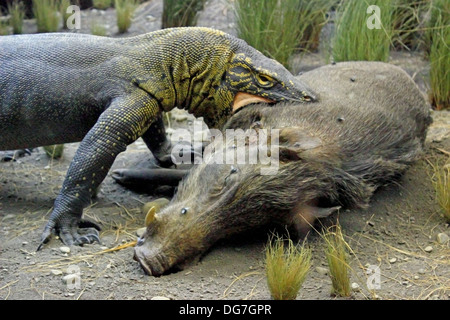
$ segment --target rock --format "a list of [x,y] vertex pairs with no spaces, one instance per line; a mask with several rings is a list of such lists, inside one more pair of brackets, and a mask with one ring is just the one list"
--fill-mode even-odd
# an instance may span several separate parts
[[356,292],[360,291],[360,287],[359,284],[354,282],[354,283],[351,284],[351,289],[355,292]]
[[141,228],[140,228],[136,230],[136,234],[140,239],[142,236],[145,232],[147,228],[145,227]]
[[64,273],[60,270],[53,269],[52,271],[51,269],[51,273],[54,275],[61,275]]
[[424,274],[427,272],[423,269],[419,269],[418,272],[420,274]]
[[433,250],[432,246],[428,246],[424,248],[424,251],[428,253],[432,252]]
[[63,246],[58,249],[63,253],[70,253],[71,249],[70,248],[66,246]]
[[397,260],[397,258],[392,258],[388,261],[392,264],[395,263]]
[[437,242],[440,244],[446,244],[449,240],[449,236],[445,233],[439,233],[438,235],[437,233],[436,239],[437,237]]
[[316,271],[320,274],[323,275],[327,275],[329,271],[328,270],[327,268],[321,267],[316,267]]
[[152,297],[151,300],[171,300],[170,298],[162,296],[154,296],[156,297]]

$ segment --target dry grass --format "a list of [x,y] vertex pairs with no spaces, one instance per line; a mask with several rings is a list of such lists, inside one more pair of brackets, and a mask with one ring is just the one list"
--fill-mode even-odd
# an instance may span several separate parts
[[344,239],[340,225],[333,226],[334,231],[328,229],[326,233],[323,234],[323,238],[326,242],[326,248],[325,252],[329,267],[330,275],[332,282],[332,294],[343,297],[347,297],[351,296],[351,290],[349,274],[351,269],[348,263],[348,245]]
[[434,163],[429,162],[431,166],[431,178],[435,191],[435,196],[436,200],[440,207],[443,215],[447,222],[450,222],[450,161],[447,165],[443,165],[438,163],[432,164]]
[[278,300],[295,300],[301,287],[311,266],[312,251],[304,245],[300,247],[295,246],[291,239],[287,240],[287,247],[285,247],[285,241],[277,237],[275,240],[271,239],[266,247],[266,273],[268,286],[273,299]]

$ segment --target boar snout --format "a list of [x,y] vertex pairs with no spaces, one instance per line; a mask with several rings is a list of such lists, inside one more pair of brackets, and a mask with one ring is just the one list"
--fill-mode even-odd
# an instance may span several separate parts
[[147,275],[156,276],[160,276],[166,272],[169,268],[169,265],[165,256],[159,253],[159,250],[150,250],[142,244],[143,239],[140,239],[140,245],[136,246],[134,250],[134,258],[141,266],[144,270]]

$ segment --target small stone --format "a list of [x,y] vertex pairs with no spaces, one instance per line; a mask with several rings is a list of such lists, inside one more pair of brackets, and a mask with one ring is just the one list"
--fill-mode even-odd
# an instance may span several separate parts
[[106,246],[101,246],[100,249],[103,250],[107,250],[110,249]]
[[374,222],[370,221],[367,222],[368,225],[373,227],[375,224]]
[[25,245],[24,246],[28,244],[29,243],[25,241],[21,243],[23,244],[21,245]]
[[140,228],[136,230],[136,235],[140,238],[142,237],[145,232],[147,228],[145,227],[141,228]]
[[63,246],[58,249],[63,253],[70,253],[70,251],[71,251],[69,247],[65,246]]
[[359,284],[354,282],[354,283],[351,284],[351,289],[355,292],[360,291],[360,288]]
[[433,250],[432,246],[428,246],[424,248],[424,251],[429,253],[433,251]]
[[397,260],[397,258],[392,258],[388,261],[392,264],[395,263]]
[[323,275],[327,275],[328,273],[328,269],[323,267],[316,267],[316,271],[320,274]]
[[437,237],[437,242],[440,244],[446,244],[449,240],[449,236],[445,233],[439,233],[438,235],[437,233],[436,239]]
[[424,274],[427,272],[423,269],[419,269],[418,272],[420,274]]
[[52,271],[51,269],[51,273],[54,275],[61,275],[64,273],[60,270],[53,269]]
[[170,298],[162,296],[154,296],[156,297],[152,297],[151,300],[171,300]]

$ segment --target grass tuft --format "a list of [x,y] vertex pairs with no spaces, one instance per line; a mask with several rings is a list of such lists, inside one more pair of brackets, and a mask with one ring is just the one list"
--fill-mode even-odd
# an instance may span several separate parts
[[[391,0],[343,0],[337,9],[336,16],[336,26],[335,33],[332,39],[332,57],[335,62],[346,61],[388,61],[392,35],[392,22],[393,8]],[[378,17],[372,12],[367,14],[368,6],[375,5],[379,7],[380,16]],[[375,28],[371,29],[368,26],[368,20],[370,25],[375,22],[379,22],[380,29]]]
[[139,5],[139,0],[115,0],[115,5],[117,21],[117,25],[120,33],[126,33],[129,29],[132,23],[132,19],[135,11]]
[[195,26],[197,21],[197,13],[202,10],[206,1],[204,0],[164,0],[163,5],[162,28],[183,27],[188,26]]
[[268,286],[273,299],[278,300],[292,300],[296,298],[301,287],[311,266],[311,260],[312,254],[311,250],[303,245],[299,248],[295,246],[291,239],[287,240],[287,247],[285,247],[285,241],[277,236],[276,240],[270,239],[266,248],[266,273]]
[[107,34],[107,30],[105,26],[97,22],[93,22],[91,25],[91,30],[90,30],[92,35],[101,36],[106,36]]
[[59,159],[62,157],[64,149],[64,144],[61,144],[59,145],[43,146],[43,148],[48,157],[49,157],[52,159]]
[[450,109],[450,3],[446,0],[436,0],[432,2],[431,15],[427,36],[427,40],[431,45],[429,54],[430,66],[430,87],[431,85],[430,97],[431,103],[436,110]]
[[420,48],[422,44],[422,32],[425,21],[424,17],[427,10],[429,10],[430,0],[417,0],[413,1],[407,0],[393,0],[394,9],[392,21],[393,23],[393,29],[392,46],[397,50],[416,50]]
[[59,28],[60,17],[59,16],[60,14],[59,1],[55,0],[33,0],[33,12],[36,19],[37,27],[39,33],[53,32],[57,32]]
[[262,2],[259,0],[235,0],[234,4],[237,27],[238,37],[244,40],[250,45],[260,51],[265,55],[276,60],[289,69],[289,64],[291,56],[298,51],[304,51],[316,49],[321,28],[327,22],[327,13],[336,1],[334,0],[320,0],[316,1],[298,0],[286,0],[282,1],[274,0],[266,0]]
[[113,0],[93,0],[93,7],[101,10],[105,10],[113,6]]
[[13,34],[22,34],[23,32],[23,23],[25,15],[25,8],[22,2],[17,1],[19,0],[14,0],[12,3],[8,4],[8,12],[10,16],[10,26],[11,26],[13,30]]
[[347,244],[343,236],[340,225],[333,226],[334,231],[328,230],[323,236],[326,242],[326,248],[325,252],[329,267],[330,273],[330,277],[332,281],[332,294],[337,296],[348,297],[351,295],[351,290],[349,274],[350,268],[347,261],[348,252],[347,248],[348,248]]
[[4,16],[2,11],[0,7],[0,36],[8,35],[9,34],[8,25],[9,25],[8,21],[5,16]]
[[440,207],[444,217],[446,221],[450,223],[450,163],[444,166],[437,164],[431,164],[432,170],[432,174],[431,178],[435,191],[435,195],[436,200]]

